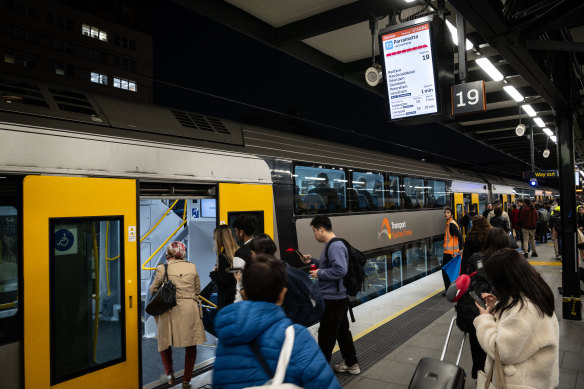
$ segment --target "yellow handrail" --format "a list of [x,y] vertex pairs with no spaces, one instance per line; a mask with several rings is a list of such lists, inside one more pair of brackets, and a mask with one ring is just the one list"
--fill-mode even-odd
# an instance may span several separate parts
[[109,276],[108,261],[112,261],[117,259],[120,258],[121,254],[113,258],[109,258],[108,256],[108,252],[109,230],[109,221],[107,221],[106,225],[106,229],[105,250],[105,263],[106,279],[108,294],[109,297],[111,294]]
[[177,199],[161,217],[154,226],[150,228],[150,229],[145,235],[140,238],[140,242],[142,242],[158,225],[170,212],[172,210],[179,200]]
[[92,222],[93,251],[94,255],[95,267],[95,289],[96,293],[92,296],[95,301],[95,311],[94,328],[93,351],[93,361],[96,362],[96,352],[98,332],[99,316],[100,288],[99,287],[100,274],[99,263],[99,256],[97,242],[95,226]]
[[151,260],[172,237],[177,233],[180,228],[186,224],[187,220],[185,219],[174,231],[157,249],[142,265],[141,268],[144,270],[156,270],[156,268],[151,268],[153,267],[147,268],[145,267],[147,263],[151,261]]
[[212,307],[217,308],[217,305],[216,305],[210,301],[206,299],[200,295],[198,295],[198,299],[199,298],[208,304],[210,304]]

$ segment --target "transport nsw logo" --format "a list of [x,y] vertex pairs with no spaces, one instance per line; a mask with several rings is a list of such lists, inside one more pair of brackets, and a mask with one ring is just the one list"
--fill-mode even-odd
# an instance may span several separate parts
[[390,240],[400,238],[408,237],[413,235],[413,231],[408,229],[407,230],[407,225],[406,221],[394,223],[395,222],[391,222],[386,218],[384,218],[380,228],[380,232],[378,234],[378,241],[383,237],[381,236],[386,236]]

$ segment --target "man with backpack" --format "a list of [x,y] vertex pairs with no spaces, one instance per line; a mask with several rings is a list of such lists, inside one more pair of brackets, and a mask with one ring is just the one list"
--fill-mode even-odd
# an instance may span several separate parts
[[310,272],[311,277],[317,278],[325,304],[325,310],[320,322],[318,337],[318,344],[326,358],[330,362],[332,351],[337,341],[345,361],[333,366],[334,371],[345,372],[352,374],[359,374],[360,370],[347,315],[349,307],[349,301],[347,289],[343,280],[349,269],[349,249],[343,241],[337,238],[333,231],[330,219],[322,214],[314,218],[311,223],[315,238],[319,243],[325,243],[325,247],[318,261],[309,255],[304,256],[305,263],[311,263],[316,265],[317,269]]

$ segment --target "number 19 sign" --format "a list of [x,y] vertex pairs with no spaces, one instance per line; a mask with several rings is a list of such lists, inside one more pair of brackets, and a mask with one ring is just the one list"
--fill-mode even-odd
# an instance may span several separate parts
[[460,114],[462,114],[480,111],[486,111],[486,103],[484,81],[476,81],[476,82],[454,85],[452,87],[452,112],[453,116]]

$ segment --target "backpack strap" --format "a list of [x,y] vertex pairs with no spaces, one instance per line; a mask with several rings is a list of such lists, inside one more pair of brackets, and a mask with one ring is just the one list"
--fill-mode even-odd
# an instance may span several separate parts
[[165,269],[164,280],[164,282],[168,282],[169,278],[168,277],[167,271],[168,265],[166,262],[164,265]]
[[[347,246],[347,250],[348,252],[347,241],[341,238],[335,237],[328,241],[327,244],[325,248],[325,257],[327,264],[330,263],[328,257],[328,250],[331,244],[336,241],[342,241],[346,248]],[[342,282],[343,278],[340,278],[337,283],[337,292],[341,291],[340,290],[340,282]],[[349,262],[349,258],[347,258],[347,268],[348,270]]]

